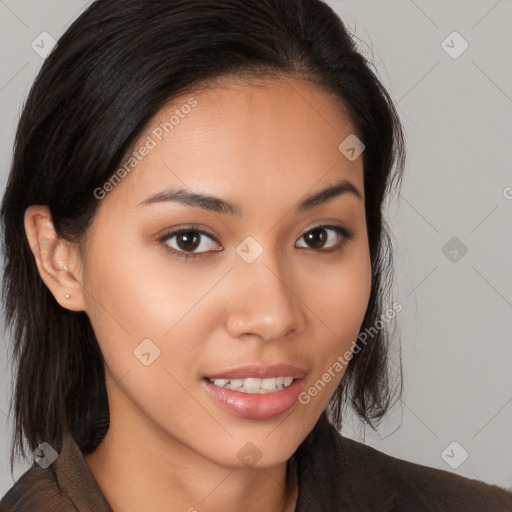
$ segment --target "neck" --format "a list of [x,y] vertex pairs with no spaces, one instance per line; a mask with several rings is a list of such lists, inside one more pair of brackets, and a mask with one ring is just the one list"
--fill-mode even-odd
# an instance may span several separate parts
[[221,466],[199,454],[165,433],[154,431],[155,427],[124,419],[120,422],[112,407],[109,430],[97,449],[84,457],[87,464],[110,506],[116,512],[128,512],[134,510],[151,510],[155,512],[174,510],[197,512],[204,510],[223,512],[243,510],[247,512],[259,512],[263,510],[275,512],[294,512],[298,493],[296,465],[287,461],[271,468],[231,468]]

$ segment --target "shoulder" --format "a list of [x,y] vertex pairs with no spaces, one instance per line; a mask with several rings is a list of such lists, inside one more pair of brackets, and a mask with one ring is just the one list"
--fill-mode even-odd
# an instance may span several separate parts
[[298,462],[300,511],[352,510],[388,512],[431,512],[438,511],[461,512],[512,512],[512,493],[502,488],[458,475],[448,471],[433,468],[410,462],[388,455],[374,448],[341,435],[330,422],[325,411],[295,454]]
[[88,467],[83,454],[72,434],[68,432],[54,445],[58,455],[48,467],[44,468],[34,462],[32,467],[22,475],[12,488],[8,491],[0,502],[0,512],[74,512],[79,511],[112,512],[111,508]]
[[458,475],[448,471],[432,468],[393,457],[368,446],[343,436],[338,437],[345,465],[354,470],[355,475],[360,474],[356,481],[351,478],[352,485],[361,487],[360,491],[368,494],[368,484],[370,484],[370,494],[377,499],[383,498],[393,506],[388,510],[408,510],[493,511],[512,511],[512,493],[502,488]]
[[75,512],[76,508],[67,496],[61,492],[54,472],[51,468],[44,469],[38,465],[34,465],[22,475],[12,487],[7,492],[0,501],[0,512]]

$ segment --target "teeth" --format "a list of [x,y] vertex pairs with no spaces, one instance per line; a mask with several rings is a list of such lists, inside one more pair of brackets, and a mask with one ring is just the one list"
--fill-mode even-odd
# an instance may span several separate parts
[[259,379],[261,382],[260,389],[268,391],[272,391],[276,389],[276,383],[277,379],[275,378],[269,378],[265,379]]
[[274,392],[281,390],[289,386],[293,381],[293,377],[285,377],[266,378],[226,379],[208,379],[216,386],[247,393],[256,394],[262,394]]
[[252,392],[254,392],[261,389],[261,380],[263,379],[257,378],[248,378],[244,380],[243,385],[247,391]]

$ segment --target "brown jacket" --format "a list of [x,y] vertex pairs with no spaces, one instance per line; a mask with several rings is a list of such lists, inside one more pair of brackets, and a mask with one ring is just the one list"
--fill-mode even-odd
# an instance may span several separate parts
[[[324,412],[311,432],[293,455],[297,465],[299,489],[296,512],[431,512],[435,511],[458,512],[512,512],[512,494],[503,489],[445,471],[434,469],[394,458],[365,445],[340,435],[330,423]],[[36,464],[22,475],[0,502],[0,512],[68,512],[72,511],[113,512],[88,467],[78,446],[70,434],[64,437],[62,450],[57,458],[46,470]]]

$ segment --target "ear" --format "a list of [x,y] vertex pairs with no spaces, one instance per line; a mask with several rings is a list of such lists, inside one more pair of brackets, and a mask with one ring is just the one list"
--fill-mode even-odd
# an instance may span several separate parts
[[84,311],[84,292],[82,284],[82,266],[77,245],[58,237],[53,227],[52,218],[48,205],[31,205],[25,210],[24,223],[26,235],[37,265],[41,278],[52,293],[57,301],[62,307],[74,311]]

